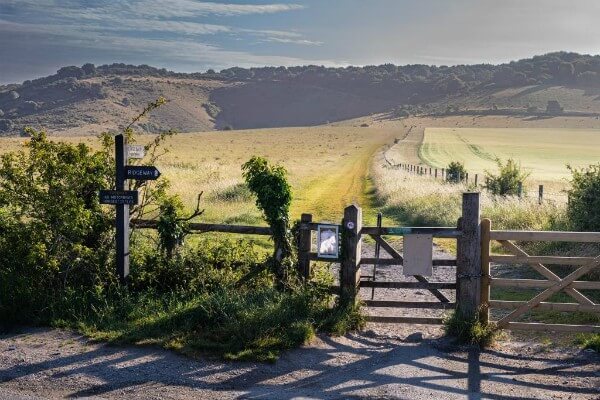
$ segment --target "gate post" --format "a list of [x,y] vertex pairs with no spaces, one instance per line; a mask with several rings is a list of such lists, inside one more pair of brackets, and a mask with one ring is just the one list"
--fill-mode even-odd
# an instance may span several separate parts
[[481,306],[479,316],[479,320],[485,323],[489,323],[489,312],[490,290],[490,281],[491,277],[490,272],[490,242],[491,220],[486,218],[481,221],[481,298]]
[[340,274],[340,281],[341,297],[354,302],[356,299],[359,287],[360,273],[360,269],[359,265],[361,257],[361,239],[360,232],[362,228],[362,209],[354,204],[345,208],[342,224],[342,254]]
[[480,199],[480,193],[476,192],[463,193],[462,204],[462,215],[460,225],[460,229],[462,233],[457,242],[457,310],[464,318],[471,319],[477,317],[480,302],[481,269],[481,238]]
[[301,216],[298,243],[298,274],[306,280],[310,279],[311,270],[310,265],[311,237],[311,230],[308,224],[312,222],[312,215],[303,213]]

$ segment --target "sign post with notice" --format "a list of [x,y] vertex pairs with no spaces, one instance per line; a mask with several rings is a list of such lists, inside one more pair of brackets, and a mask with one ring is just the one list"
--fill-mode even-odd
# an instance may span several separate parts
[[101,204],[115,205],[116,211],[116,219],[115,223],[116,235],[116,265],[117,273],[121,282],[125,284],[129,273],[129,206],[138,204],[138,192],[125,189],[127,179],[146,180],[157,180],[160,176],[160,172],[155,166],[133,166],[127,165],[129,157],[139,159],[145,157],[145,150],[144,146],[135,145],[127,146],[125,136],[120,134],[115,136],[115,190],[101,190],[99,194],[99,200]]

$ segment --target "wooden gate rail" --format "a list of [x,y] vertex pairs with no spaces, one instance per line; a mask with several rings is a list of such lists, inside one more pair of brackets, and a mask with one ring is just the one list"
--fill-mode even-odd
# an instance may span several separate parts
[[[600,232],[543,232],[521,231],[492,231],[490,220],[482,220],[482,284],[481,297],[483,306],[480,318],[489,322],[489,307],[511,310],[509,314],[496,321],[499,328],[531,330],[547,330],[589,332],[600,332],[600,326],[592,325],[577,325],[516,322],[517,318],[532,310],[550,310],[564,312],[573,312],[578,311],[600,313],[600,306],[578,290],[583,289],[600,289],[600,281],[580,281],[576,280],[594,269],[600,267],[600,256],[590,257],[531,256],[513,242],[515,241],[551,241],[574,242],[600,242]],[[492,278],[490,272],[490,262],[529,265],[547,280]],[[543,290],[528,301],[506,301],[490,299],[490,287],[539,288]],[[571,266],[577,268],[562,279],[543,264]],[[550,297],[561,291],[570,296],[577,303],[562,303],[546,302]],[[494,239],[511,255],[502,255],[490,254],[490,243]]]
[[[397,265],[402,266],[404,262],[402,255],[391,246],[381,235],[396,236],[403,236],[409,234],[428,234],[434,237],[456,238],[461,233],[455,228],[449,227],[362,227],[361,231],[361,235],[368,235],[386,251],[391,258],[379,258],[361,257],[358,265]],[[451,304],[449,299],[443,294],[435,284],[431,284],[426,277],[414,274],[414,278],[422,285],[420,287],[429,291],[441,302],[445,304]],[[401,287],[406,288],[406,286],[389,286],[398,283],[402,284],[405,282],[383,282],[388,286],[376,286],[381,282],[376,282],[359,280],[360,287]],[[456,259],[436,259],[431,261],[433,266],[456,266]],[[391,305],[378,305],[381,307],[394,307]],[[401,304],[395,307],[403,307]],[[452,288],[456,289],[455,283]]]

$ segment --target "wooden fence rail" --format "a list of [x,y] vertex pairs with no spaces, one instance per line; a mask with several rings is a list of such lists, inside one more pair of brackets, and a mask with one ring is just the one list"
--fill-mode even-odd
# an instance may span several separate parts
[[[261,235],[272,235],[272,229],[267,227],[240,225],[214,224],[200,223],[189,223],[188,226],[191,231],[195,233],[214,232]],[[155,220],[134,219],[129,223],[133,226],[140,229],[157,229],[159,223]]]

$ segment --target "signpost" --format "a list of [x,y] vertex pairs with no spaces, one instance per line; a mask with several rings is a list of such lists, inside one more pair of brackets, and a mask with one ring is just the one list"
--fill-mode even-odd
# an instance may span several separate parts
[[157,180],[160,176],[160,172],[155,166],[131,166],[127,165],[128,158],[143,158],[145,154],[144,146],[127,146],[123,134],[115,135],[115,190],[101,190],[99,194],[101,204],[106,204],[115,205],[116,209],[116,219],[115,223],[116,233],[116,264],[117,272],[121,282],[125,284],[129,271],[129,206],[138,204],[138,191],[125,190],[126,179],[147,180]]

